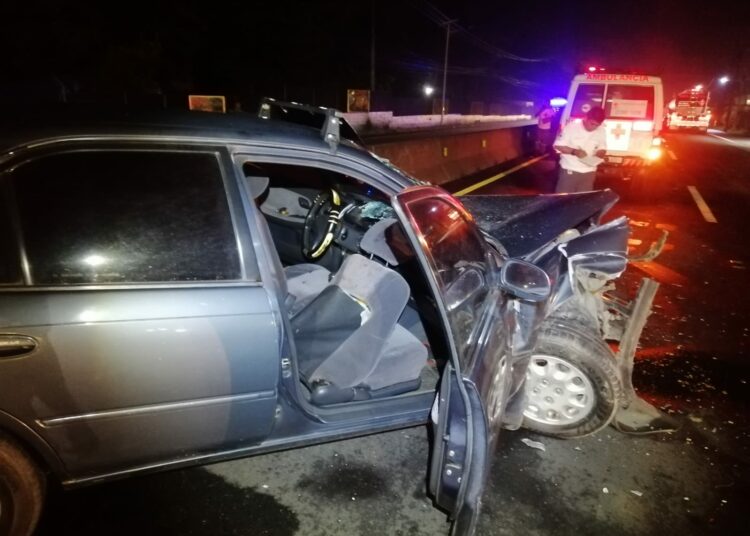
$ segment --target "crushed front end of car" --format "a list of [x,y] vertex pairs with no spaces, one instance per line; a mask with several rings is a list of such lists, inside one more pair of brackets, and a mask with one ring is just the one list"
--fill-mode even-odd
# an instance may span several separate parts
[[[647,433],[674,429],[674,422],[638,396],[633,387],[632,376],[635,352],[658,288],[656,280],[644,278],[633,301],[615,298],[615,284],[629,266],[628,241],[630,230],[627,218],[620,217],[601,224],[602,217],[617,202],[617,195],[609,190],[576,194],[523,196],[471,196],[462,198],[462,202],[473,215],[490,242],[504,255],[529,261],[542,268],[551,277],[552,293],[537,345],[524,366],[525,374],[514,373],[516,396],[507,413],[506,428],[523,427],[557,437],[578,437],[594,433],[612,423],[620,432]],[[666,239],[666,235],[646,254],[651,260],[658,254]]]

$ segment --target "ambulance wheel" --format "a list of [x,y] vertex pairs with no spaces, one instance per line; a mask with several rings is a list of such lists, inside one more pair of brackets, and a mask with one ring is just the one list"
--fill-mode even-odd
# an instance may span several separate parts
[[546,322],[529,364],[526,379],[526,403],[523,426],[535,432],[560,438],[580,437],[592,434],[607,426],[612,420],[618,407],[623,403],[624,395],[613,353],[593,328],[573,318],[553,318]]

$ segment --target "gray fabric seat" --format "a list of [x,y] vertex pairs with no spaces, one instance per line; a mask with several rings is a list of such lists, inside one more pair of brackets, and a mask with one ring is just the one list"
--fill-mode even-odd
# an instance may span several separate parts
[[420,383],[419,374],[427,359],[427,348],[407,330],[396,324],[408,300],[410,292],[408,284],[399,273],[361,255],[355,254],[347,257],[338,271],[328,285],[290,319],[297,348],[299,370],[303,380],[310,389],[312,402],[322,405],[397,394],[418,388]]
[[361,240],[360,245],[361,249],[372,256],[376,256],[381,259],[389,265],[394,266],[399,264],[397,256],[388,243],[387,235],[387,231],[392,225],[397,224],[397,220],[393,218],[384,218],[373,225],[366,231]]
[[288,292],[287,305],[288,313],[293,316],[306,306],[310,301],[327,287],[332,276],[329,270],[321,266],[310,263],[291,265],[284,268],[284,273],[287,283],[287,294]]

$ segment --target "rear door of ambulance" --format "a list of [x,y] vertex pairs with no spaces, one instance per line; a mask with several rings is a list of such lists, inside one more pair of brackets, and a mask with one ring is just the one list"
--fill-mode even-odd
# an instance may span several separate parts
[[654,138],[658,135],[661,125],[662,103],[662,88],[660,82],[650,81],[645,83],[611,82],[606,85],[604,104],[606,119],[604,124],[606,128],[608,161],[617,164],[639,164],[649,159],[649,151],[654,145]]

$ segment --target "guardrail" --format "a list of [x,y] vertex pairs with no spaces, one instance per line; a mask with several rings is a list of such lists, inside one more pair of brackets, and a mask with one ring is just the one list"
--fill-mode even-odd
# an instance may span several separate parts
[[446,115],[442,125],[438,122],[441,116],[409,116],[402,118],[388,116],[389,112],[377,112],[373,114],[344,114],[347,120],[358,132],[369,149],[419,179],[438,184],[442,184],[520,157],[532,151],[536,121],[527,116],[468,116]]

